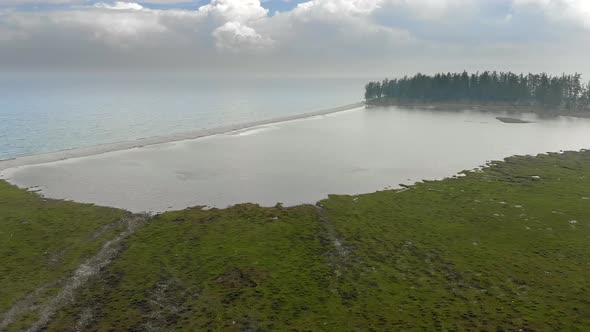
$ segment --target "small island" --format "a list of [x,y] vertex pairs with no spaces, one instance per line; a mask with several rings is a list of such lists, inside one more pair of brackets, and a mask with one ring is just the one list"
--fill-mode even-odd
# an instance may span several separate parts
[[400,106],[447,110],[468,109],[487,111],[531,112],[552,115],[568,115],[584,117],[590,116],[590,82],[584,84],[580,74],[553,76],[546,73],[536,74],[517,74],[510,72],[489,71],[470,73],[464,71],[460,73],[439,73],[432,76],[419,73],[411,77],[405,76],[401,78],[370,82],[365,86],[365,98],[367,107],[381,106]]
[[496,117],[496,119],[500,121],[500,122],[512,124],[523,124],[530,123],[533,121],[530,121],[519,119],[508,117]]

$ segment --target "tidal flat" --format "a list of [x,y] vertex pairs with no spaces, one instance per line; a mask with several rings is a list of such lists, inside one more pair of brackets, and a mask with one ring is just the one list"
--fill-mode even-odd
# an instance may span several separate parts
[[[105,234],[101,241],[117,238],[117,232],[96,232],[100,225],[111,225],[114,219],[132,217],[124,211],[45,199],[3,183],[0,191],[1,223],[12,225],[10,231],[1,231],[2,243],[12,243],[0,257],[0,265],[9,273],[1,275],[18,291],[3,297],[0,317],[9,331],[29,326],[50,331],[78,330],[287,330],[557,330],[580,331],[590,329],[590,247],[590,151],[583,151],[512,157],[488,163],[484,168],[443,180],[421,182],[402,190],[388,190],[362,195],[334,195],[313,205],[263,207],[253,204],[239,204],[226,209],[191,208],[151,216],[120,242],[117,254],[60,301],[54,300],[80,268],[75,264],[91,264],[102,249],[86,241],[94,234]],[[58,246],[50,245],[61,231],[52,236],[20,229],[34,224],[39,231],[65,224],[64,220],[46,215],[70,216],[68,242]],[[80,259],[52,261],[49,257],[68,257],[73,254]],[[14,257],[19,257],[19,271],[10,272]],[[95,253],[78,254],[78,245],[85,246]],[[94,220],[86,229],[79,229],[81,222]],[[55,273],[36,274],[47,269]],[[31,274],[37,278],[22,278]]]
[[[547,119],[524,113],[523,119],[534,123],[519,125],[499,122],[495,117],[506,117],[507,113],[497,112],[418,110],[399,108],[362,108],[289,121],[265,124],[201,138],[147,145],[125,150],[107,152],[94,155],[10,168],[0,172],[0,176],[13,184],[38,191],[47,197],[114,207],[136,212],[164,212],[199,205],[221,208],[241,203],[254,203],[262,206],[312,204],[333,194],[359,194],[411,184],[417,181],[441,179],[455,174],[462,169],[473,169],[491,160],[513,155],[532,155],[549,151],[576,150],[588,147],[590,143],[590,119],[559,117]],[[3,163],[9,167],[22,163],[22,158]]]

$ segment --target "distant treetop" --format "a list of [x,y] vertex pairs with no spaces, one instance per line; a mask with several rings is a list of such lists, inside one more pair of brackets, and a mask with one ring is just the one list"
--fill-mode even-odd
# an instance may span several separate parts
[[405,76],[398,79],[385,79],[381,82],[369,82],[365,88],[365,98],[368,104],[376,103],[413,102],[453,102],[486,103],[508,103],[518,105],[538,105],[548,108],[590,111],[590,83],[583,84],[580,74],[552,76],[545,73],[537,74],[522,74],[518,75],[510,72],[487,71],[470,74],[465,71],[461,73],[440,73],[433,76],[418,73],[412,77]]

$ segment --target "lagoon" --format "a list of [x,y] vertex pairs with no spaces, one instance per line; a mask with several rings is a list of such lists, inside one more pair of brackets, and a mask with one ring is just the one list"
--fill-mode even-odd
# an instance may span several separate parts
[[49,197],[123,208],[135,212],[159,212],[195,206],[224,207],[235,204],[249,202],[270,206],[280,203],[287,205],[314,203],[330,194],[357,194],[392,188],[426,179],[432,180],[452,176],[462,170],[476,168],[491,160],[502,159],[509,156],[584,149],[590,147],[590,119],[564,117],[540,118],[533,114],[520,115],[527,123],[503,123],[496,117],[516,116],[500,112],[414,110],[389,107],[383,108],[357,109],[252,127],[231,132],[193,139],[163,143],[83,157],[5,169],[0,176],[16,185],[38,191]]

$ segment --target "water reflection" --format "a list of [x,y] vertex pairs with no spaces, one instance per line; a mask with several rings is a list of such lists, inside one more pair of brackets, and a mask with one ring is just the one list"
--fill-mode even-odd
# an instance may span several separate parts
[[316,202],[331,193],[348,194],[371,192],[403,183],[446,177],[465,169],[472,169],[490,160],[517,154],[534,154],[551,151],[582,149],[590,146],[590,119],[524,117],[535,122],[525,124],[503,123],[495,118],[510,115],[497,113],[427,111],[376,108],[347,111],[335,114],[264,126],[264,130],[252,130],[99,155],[9,170],[4,173],[11,181],[24,187],[38,186],[49,196],[124,208],[134,211],[161,211],[199,205],[222,207],[243,202],[253,202],[269,206],[281,202],[287,205]]

